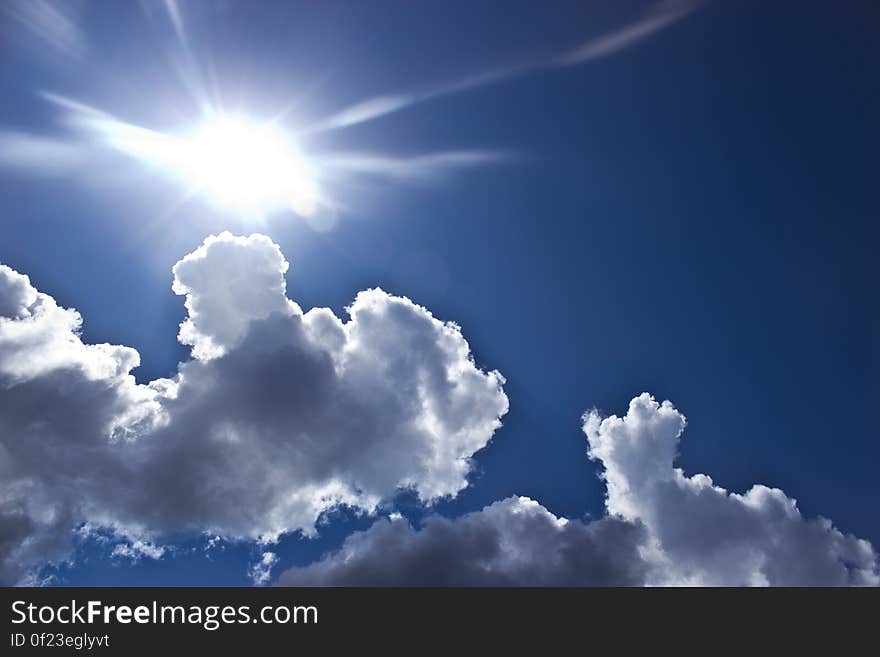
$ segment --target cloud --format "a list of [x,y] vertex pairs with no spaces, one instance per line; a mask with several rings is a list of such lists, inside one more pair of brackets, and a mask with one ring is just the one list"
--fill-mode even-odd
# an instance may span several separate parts
[[78,16],[82,6],[80,2],[44,0],[9,0],[2,5],[0,10],[12,19],[21,28],[43,45],[55,50],[62,56],[80,58],[86,53],[87,43],[84,34],[78,25]]
[[0,166],[20,168],[43,174],[63,174],[71,171],[84,162],[86,154],[81,146],[56,138],[46,137],[18,131],[0,131]]
[[698,473],[689,477],[673,465],[686,418],[667,401],[660,404],[646,393],[632,400],[624,418],[613,416],[603,419],[594,411],[584,416],[584,430],[588,438],[591,458],[602,461],[608,489],[607,511],[622,518],[643,523],[649,530],[661,564],[660,581],[681,584],[718,585],[880,585],[877,556],[868,542],[840,532],[826,518],[805,519],[797,509],[796,501],[777,488],[755,485],[743,494],[731,493],[715,485],[709,476]]
[[65,557],[69,548],[71,530],[87,518],[95,503],[130,483],[115,454],[120,439],[138,434],[157,422],[161,411],[153,390],[136,384],[128,372],[140,363],[136,350],[110,345],[85,345],[78,336],[82,318],[75,311],[59,307],[52,298],[33,289],[28,278],[0,265],[0,581],[17,581],[31,566]]
[[562,55],[557,61],[557,66],[570,66],[580,64],[611,55],[631,47],[646,38],[674,24],[694,11],[702,4],[702,0],[666,0],[657,3],[637,21],[633,22],[618,30],[611,32],[589,41]]
[[[404,487],[425,503],[456,494],[466,486],[472,456],[490,441],[509,405],[500,374],[479,369],[458,326],[436,319],[427,309],[376,288],[358,293],[343,320],[325,307],[304,311],[287,297],[285,279],[289,266],[278,246],[262,234],[242,238],[226,233],[210,238],[174,266],[173,291],[184,297],[187,313],[178,337],[193,353],[172,378],[138,384],[130,372],[139,365],[139,353],[126,346],[83,343],[80,315],[35,288],[28,277],[0,264],[0,581],[37,582],[42,564],[68,558],[75,536],[96,532],[118,544],[111,553],[128,558],[161,558],[163,537],[189,534],[259,541],[262,556],[248,571],[256,583],[268,582],[277,558],[267,547],[288,531],[313,534],[320,515],[341,504],[369,514]],[[455,519],[431,517],[415,528],[397,514],[349,537],[340,550],[311,565],[283,573],[279,581],[291,584],[574,584],[813,585],[880,584],[877,555],[868,542],[842,533],[824,518],[807,519],[781,490],[757,485],[742,494],[727,492],[704,474],[687,475],[673,464],[687,420],[670,402],[659,403],[647,393],[633,399],[623,418],[588,412],[582,420],[591,458],[602,464],[608,515],[595,521],[558,518],[535,501],[514,497]]]
[[124,541],[115,545],[110,556],[122,557],[130,560],[135,563],[144,557],[154,559],[159,559],[166,553],[166,548],[162,546],[158,546],[146,541],[140,539],[136,539],[129,542]]
[[315,163],[326,173],[341,172],[370,175],[395,180],[429,180],[442,173],[463,168],[471,168],[513,161],[517,157],[512,153],[496,150],[461,150],[434,153],[409,157],[391,156],[372,153],[341,153],[314,158]]
[[79,336],[81,316],[33,288],[28,278],[4,266],[0,271],[0,560],[0,580],[22,580],[28,570],[68,555],[71,531],[82,523],[109,528],[132,544],[159,546],[156,540],[171,532],[206,532],[224,537],[271,541],[286,532],[313,533],[319,515],[341,503],[369,512],[403,486],[426,502],[456,494],[467,485],[471,456],[489,442],[508,406],[500,373],[479,370],[457,325],[436,320],[427,309],[376,288],[358,293],[344,321],[325,308],[304,312],[285,295],[284,274],[289,267],[277,246],[264,236],[236,237],[226,233],[213,237],[175,266],[173,290],[184,297],[189,314],[180,331],[180,340],[192,346],[193,358],[181,364],[175,377],[137,385],[130,371],[140,363],[137,351],[124,346],[84,344]]
[[421,90],[381,95],[352,105],[310,126],[305,132],[319,132],[347,127],[371,121],[433,99],[449,96],[538,72],[579,65],[615,54],[633,46],[652,35],[676,23],[693,12],[702,4],[702,0],[663,0],[651,6],[649,10],[636,20],[623,27],[587,41],[574,48],[547,56],[531,58],[512,65],[489,69],[445,84]]
[[182,43],[186,43],[186,34],[182,14],[176,0],[164,0],[165,8],[177,36]]
[[265,236],[235,237],[228,234],[208,237],[201,246],[173,266],[174,281],[171,289],[178,295],[185,295],[188,317],[181,325],[178,338],[181,343],[192,346],[194,357],[206,359],[214,355],[220,355],[237,346],[248,331],[253,320],[264,320],[274,313],[287,316],[302,315],[302,310],[286,297],[286,284],[284,276],[289,266],[278,246]]
[[249,576],[255,585],[263,585],[269,583],[271,576],[271,569],[278,563],[278,558],[276,554],[270,551],[266,551],[261,554],[260,558],[249,570]]
[[534,501],[523,497],[512,497],[454,520],[430,516],[422,529],[415,530],[401,517],[379,520],[369,529],[350,536],[339,551],[311,565],[286,571],[279,579],[279,584],[295,586],[507,586],[640,585],[645,579],[645,564],[638,554],[644,533],[638,525],[609,517],[592,523],[558,518]]
[[429,518],[422,529],[413,529],[403,519],[378,521],[368,530],[350,536],[340,550],[311,565],[286,571],[278,578],[282,585],[722,585],[880,585],[877,555],[868,542],[840,532],[826,519],[805,519],[784,492],[758,485],[740,496],[715,486],[709,477],[699,474],[688,477],[673,465],[686,418],[668,402],[659,403],[646,393],[632,400],[626,416],[602,418],[595,410],[583,416],[590,457],[603,463],[609,515],[593,522],[557,518],[533,500],[513,497],[457,519]]

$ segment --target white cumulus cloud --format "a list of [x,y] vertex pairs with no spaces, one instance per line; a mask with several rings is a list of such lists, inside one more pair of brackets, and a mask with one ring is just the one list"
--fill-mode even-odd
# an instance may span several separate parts
[[686,418],[668,402],[659,403],[647,393],[633,399],[625,416],[603,418],[595,411],[585,414],[583,427],[588,439],[590,457],[603,463],[608,515],[592,522],[559,518],[532,500],[513,497],[457,519],[429,518],[422,529],[413,529],[402,519],[377,521],[370,529],[350,536],[341,549],[308,566],[290,569],[278,578],[281,585],[707,585],[730,586],[761,585],[880,585],[878,558],[869,542],[842,533],[826,519],[804,519],[794,501],[780,490],[757,485],[741,495],[718,488],[706,474],[687,476],[673,465]]
[[624,418],[613,416],[602,419],[595,411],[584,416],[584,429],[589,441],[591,458],[602,461],[608,489],[607,508],[611,514],[646,525],[660,565],[656,583],[716,585],[880,585],[877,556],[869,542],[838,531],[828,519],[804,519],[793,500],[779,489],[756,484],[743,494],[731,493],[713,483],[710,477],[701,473],[689,476],[673,465],[686,417],[666,401],[661,404],[647,393],[633,399]]
[[261,555],[259,560],[250,567],[248,573],[255,585],[262,585],[266,584],[270,581],[272,569],[279,559],[276,554],[270,551],[264,551]]
[[189,315],[180,328],[180,341],[192,346],[193,358],[181,364],[175,377],[139,385],[130,373],[140,362],[136,350],[121,346],[84,344],[80,338],[81,316],[34,289],[27,277],[3,266],[0,273],[0,580],[19,582],[31,569],[68,555],[71,531],[82,523],[110,529],[133,545],[153,545],[165,533],[187,531],[267,541],[292,530],[312,533],[321,513],[345,503],[369,512],[401,488],[410,488],[425,502],[456,494],[467,485],[471,456],[489,442],[508,406],[501,374],[479,370],[457,325],[437,320],[426,308],[378,289],[359,292],[344,319],[321,307],[305,313],[286,296],[284,278],[288,265],[277,246],[264,236],[236,237],[226,233],[209,239],[175,266],[173,290],[185,297]]
[[[0,582],[38,582],[41,565],[69,557],[74,537],[97,532],[114,540],[113,555],[132,558],[161,558],[163,537],[182,533],[258,541],[262,556],[248,571],[255,583],[268,583],[279,557],[265,548],[286,532],[313,534],[321,514],[343,503],[369,514],[404,487],[425,503],[459,493],[466,485],[473,455],[490,441],[508,407],[501,374],[479,369],[458,326],[435,318],[426,308],[376,288],[358,293],[342,319],[324,307],[305,312],[286,295],[287,262],[277,245],[263,235],[240,237],[225,233],[210,238],[174,266],[173,291],[184,297],[188,313],[178,336],[193,352],[172,377],[139,385],[131,374],[140,355],[130,347],[82,342],[80,314],[37,290],[28,277],[0,264]],[[602,465],[608,515],[595,521],[559,518],[531,499],[512,497],[456,519],[430,518],[415,528],[397,513],[348,538],[341,549],[308,566],[287,571],[278,581],[288,584],[514,584],[880,585],[877,554],[868,542],[840,532],[829,520],[804,518],[794,500],[778,489],[757,485],[742,493],[727,492],[704,474],[688,475],[674,465],[686,417],[669,402],[659,403],[647,393],[633,399],[624,417],[587,412],[582,421],[591,457]]]

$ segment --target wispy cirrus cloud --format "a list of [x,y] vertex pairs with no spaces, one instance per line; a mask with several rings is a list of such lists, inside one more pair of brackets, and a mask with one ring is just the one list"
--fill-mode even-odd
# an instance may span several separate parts
[[64,172],[79,164],[83,158],[83,150],[79,145],[55,138],[42,136],[20,131],[0,131],[0,166],[21,168],[31,171],[51,174]]
[[535,72],[578,65],[609,56],[634,46],[650,36],[676,23],[690,14],[703,4],[703,0],[663,0],[654,5],[637,20],[621,28],[587,41],[574,48],[546,56],[531,58],[512,65],[493,68],[444,84],[420,90],[381,95],[352,105],[309,127],[306,132],[319,132],[347,127],[374,120],[423,102],[468,91],[473,89],[523,76]]
[[413,156],[394,156],[371,153],[341,153],[315,158],[321,169],[331,172],[336,171],[410,181],[427,180],[439,174],[456,169],[476,167],[513,161],[518,157],[515,153],[499,150],[453,150]]
[[49,0],[9,0],[0,7],[0,12],[11,18],[15,26],[24,30],[41,44],[64,55],[79,58],[85,54],[87,44],[85,35],[78,23],[77,16],[81,2],[60,2]]

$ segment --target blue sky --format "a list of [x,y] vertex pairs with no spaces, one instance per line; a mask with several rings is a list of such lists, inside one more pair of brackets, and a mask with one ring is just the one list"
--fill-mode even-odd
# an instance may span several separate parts
[[[439,89],[487,71],[511,70],[486,84],[424,100],[363,123],[302,135],[303,152],[358,152],[401,158],[452,151],[493,154],[476,164],[435,168],[418,178],[370,175],[343,177],[329,191],[339,203],[331,229],[319,230],[288,211],[254,220],[195,197],[183,201],[180,182],[120,155],[110,169],[85,162],[69,171],[9,164],[0,167],[0,262],[29,275],[33,285],[84,316],[83,342],[125,344],[138,350],[143,364],[133,372],[140,383],[173,375],[190,350],[175,338],[187,310],[171,289],[171,267],[210,234],[262,232],[278,244],[290,264],[286,293],[304,309],[329,306],[340,318],[359,290],[380,286],[460,325],[480,368],[502,372],[511,408],[488,446],[477,453],[469,487],[432,508],[451,519],[515,494],[533,498],[558,517],[602,517],[605,489],[579,424],[585,410],[622,415],[631,399],[645,391],[672,401],[688,418],[677,465],[689,474],[704,472],[729,491],[744,491],[757,482],[785,490],[806,517],[830,517],[841,530],[880,544],[877,398],[878,334],[876,224],[877,11],[867,3],[706,2],[622,48],[569,67],[539,64],[643,19],[655,6],[645,2],[307,3],[179,3],[183,40],[163,2],[63,4],[75,37],[71,43],[41,38],[23,18],[4,14],[0,42],[0,130],[66,140],[65,109],[41,94],[52,93],[107,112],[120,120],[166,133],[198,119],[204,98],[247,116],[272,117],[285,110],[283,124],[294,133],[367,99]],[[111,545],[94,538],[83,540],[68,563],[45,568],[63,584],[245,584],[260,547],[230,540],[206,557],[204,536],[184,535],[165,540],[178,548],[157,560],[110,557]],[[287,534],[274,547],[278,571],[310,563],[374,520],[342,510],[331,513],[314,540]],[[404,494],[395,507],[416,523],[427,511]]]

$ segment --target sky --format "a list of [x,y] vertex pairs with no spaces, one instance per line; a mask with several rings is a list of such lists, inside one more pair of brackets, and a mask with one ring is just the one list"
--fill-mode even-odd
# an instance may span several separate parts
[[61,585],[448,584],[879,584],[878,394],[877,133],[880,12],[869,2],[616,2],[106,2],[6,2],[0,14],[0,392],[0,582]]

